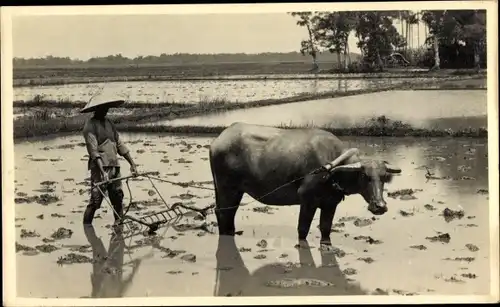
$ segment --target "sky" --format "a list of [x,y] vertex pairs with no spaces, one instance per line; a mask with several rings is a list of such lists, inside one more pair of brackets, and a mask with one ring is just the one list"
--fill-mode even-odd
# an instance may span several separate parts
[[[129,57],[178,53],[241,53],[286,52],[299,51],[301,40],[307,38],[307,30],[296,25],[296,19],[285,13],[257,14],[216,14],[154,15],[86,15],[58,16],[17,16],[12,18],[13,44],[13,56],[26,58],[52,56],[76,58],[84,60],[94,57],[120,53],[124,56]],[[353,35],[349,40],[350,52],[359,52]],[[423,42],[423,26],[420,28],[420,41]],[[414,29],[415,45],[418,30]]]

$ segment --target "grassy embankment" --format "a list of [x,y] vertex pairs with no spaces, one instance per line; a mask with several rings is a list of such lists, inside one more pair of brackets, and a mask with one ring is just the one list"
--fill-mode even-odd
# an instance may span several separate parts
[[[306,79],[317,78],[321,79],[340,78],[350,79],[369,78],[411,78],[426,77],[445,78],[451,76],[477,75],[476,71],[468,69],[456,70],[445,69],[431,72],[425,71],[411,71],[411,68],[391,69],[381,73],[349,73],[341,74],[331,73],[329,69],[322,69],[319,76],[309,72],[311,67],[310,62],[280,62],[276,63],[239,63],[197,64],[146,66],[101,66],[79,67],[64,67],[14,68],[13,87],[48,85],[58,85],[82,83],[133,81],[160,81],[183,80],[189,81],[208,80],[224,80],[228,78],[232,80],[243,80]],[[330,62],[318,63],[322,68],[331,67],[335,65]],[[483,70],[479,73],[484,75],[487,71]],[[282,75],[291,75],[286,77]]]
[[[139,126],[139,124],[161,120],[169,120],[232,110],[251,108],[274,105],[318,99],[357,95],[399,89],[423,89],[430,88],[449,89],[482,87],[485,83],[479,79],[470,79],[441,82],[429,81],[419,83],[412,81],[406,81],[399,85],[394,85],[373,89],[356,90],[345,92],[306,93],[289,98],[263,100],[244,103],[234,103],[219,99],[203,100],[196,104],[180,103],[127,103],[122,109],[133,110],[130,114],[119,116],[109,114],[122,132],[148,132],[157,133],[161,132],[189,134],[218,133],[225,127],[201,127]],[[27,138],[55,134],[76,132],[81,130],[85,121],[90,115],[76,113],[85,103],[49,101],[39,100],[13,103],[15,108],[41,108],[32,115],[19,118],[14,121],[14,139],[18,141]],[[376,120],[363,126],[339,129],[328,127],[322,127],[339,135],[390,136],[454,136],[487,137],[487,129],[465,129],[461,131],[435,130],[417,129],[400,122],[389,121],[382,125]],[[51,108],[64,109],[77,114],[58,118],[51,118]],[[286,128],[300,128],[292,124]]]

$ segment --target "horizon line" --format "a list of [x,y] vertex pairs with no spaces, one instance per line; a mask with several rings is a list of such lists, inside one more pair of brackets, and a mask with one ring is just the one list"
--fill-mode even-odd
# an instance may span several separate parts
[[[261,52],[255,53],[250,52],[248,53],[242,52],[214,53],[192,53],[186,52],[166,53],[156,54],[140,55],[133,57],[125,56],[120,53],[111,54],[100,56],[96,56],[90,57],[86,60],[77,57],[61,56],[48,55],[41,57],[17,57],[15,56],[11,59],[22,59],[26,60],[41,59],[46,59],[50,57],[54,58],[63,59],[67,59],[81,61],[87,61],[93,58],[105,58],[111,56],[116,56],[120,55],[124,58],[131,59],[135,59],[141,57],[145,58],[148,57],[161,57],[162,55],[167,56],[173,56],[184,55],[193,56],[191,55],[200,56],[228,55],[247,55],[251,56],[272,54],[276,55],[281,54],[302,54],[298,51],[281,51],[283,52],[275,51],[269,52]],[[318,54],[325,54],[323,53],[332,54],[336,54],[326,50],[322,51],[319,51]],[[349,54],[361,54],[356,52],[349,52]],[[302,56],[306,57],[309,55],[304,55]]]

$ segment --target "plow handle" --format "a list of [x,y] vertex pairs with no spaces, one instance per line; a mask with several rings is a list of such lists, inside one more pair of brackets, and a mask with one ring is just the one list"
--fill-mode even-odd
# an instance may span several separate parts
[[119,181],[131,178],[139,177],[149,175],[155,173],[153,172],[142,172],[144,173],[139,173],[135,175],[131,175],[115,178],[106,181],[99,182],[92,184],[97,187],[102,185],[111,183],[112,182]]

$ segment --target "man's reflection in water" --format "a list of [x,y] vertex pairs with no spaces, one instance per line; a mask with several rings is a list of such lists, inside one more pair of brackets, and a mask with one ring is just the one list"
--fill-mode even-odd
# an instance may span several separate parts
[[349,282],[341,271],[336,260],[335,252],[329,251],[321,251],[322,264],[318,267],[314,262],[309,245],[304,241],[298,249],[300,264],[290,262],[285,259],[281,262],[264,265],[251,274],[247,268],[236,245],[234,236],[220,236],[216,253],[217,267],[217,278],[213,296],[294,296],[317,295],[364,295],[368,293],[360,287]]
[[123,279],[124,252],[125,244],[123,234],[123,226],[114,227],[113,233],[110,239],[108,251],[107,252],[101,239],[97,237],[93,225],[84,225],[84,232],[86,237],[92,248],[93,254],[93,272],[91,275],[92,291],[91,298],[102,298],[123,297],[130,285],[139,267],[140,260],[136,260],[132,262],[132,272],[127,278]]

